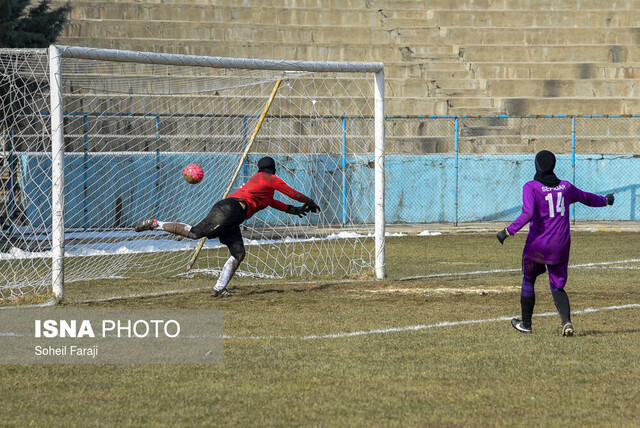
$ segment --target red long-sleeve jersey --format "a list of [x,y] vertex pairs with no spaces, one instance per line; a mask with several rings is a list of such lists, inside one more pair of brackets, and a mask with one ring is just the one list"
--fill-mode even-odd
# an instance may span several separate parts
[[275,175],[264,172],[258,172],[251,177],[247,182],[229,196],[229,198],[236,198],[244,200],[247,204],[246,219],[250,218],[258,211],[270,206],[281,211],[287,211],[288,205],[278,200],[274,199],[274,193],[276,190],[302,203],[310,202],[310,198],[287,185],[283,180]]

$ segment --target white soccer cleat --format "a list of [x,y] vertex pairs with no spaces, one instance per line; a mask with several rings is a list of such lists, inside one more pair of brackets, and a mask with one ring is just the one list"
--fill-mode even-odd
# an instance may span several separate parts
[[225,289],[219,290],[215,290],[214,288],[211,293],[212,297],[217,298],[226,298],[231,297],[234,295]]
[[571,337],[574,335],[575,331],[572,323],[571,322],[567,322],[563,327],[562,335],[565,337]]
[[517,330],[520,332],[525,333],[532,333],[532,329],[530,326],[529,328],[525,327],[523,321],[517,318],[513,318],[511,321],[511,325]]

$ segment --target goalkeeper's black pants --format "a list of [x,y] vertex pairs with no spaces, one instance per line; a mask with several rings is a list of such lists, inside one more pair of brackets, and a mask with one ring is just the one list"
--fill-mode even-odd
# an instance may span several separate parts
[[240,226],[243,222],[245,218],[245,210],[237,198],[227,198],[216,203],[205,218],[199,223],[188,230],[183,223],[166,223],[163,228],[166,231],[193,239],[199,239],[205,237],[209,239],[219,238],[220,242],[228,247],[231,255],[241,262],[245,256],[245,251]]

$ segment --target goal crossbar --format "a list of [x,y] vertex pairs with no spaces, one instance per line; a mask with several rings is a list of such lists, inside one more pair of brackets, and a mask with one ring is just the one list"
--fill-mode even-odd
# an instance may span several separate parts
[[380,62],[337,62],[303,61],[255,59],[220,57],[141,52],[122,50],[61,46],[57,46],[61,56],[67,58],[110,61],[168,65],[219,68],[233,68],[253,70],[261,69],[265,70],[286,71],[331,72],[345,72],[376,73],[384,71],[384,64]]

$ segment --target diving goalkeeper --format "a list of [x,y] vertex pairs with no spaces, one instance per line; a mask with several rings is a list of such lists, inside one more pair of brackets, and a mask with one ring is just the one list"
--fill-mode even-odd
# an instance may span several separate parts
[[[287,185],[283,180],[275,175],[276,171],[275,161],[270,157],[263,157],[258,162],[258,172],[237,190],[226,198],[216,203],[205,218],[195,226],[177,222],[165,222],[149,219],[140,222],[135,225],[135,231],[161,230],[192,239],[198,239],[205,237],[210,239],[219,238],[220,242],[228,247],[231,255],[224,265],[219,278],[212,291],[212,297],[228,297],[232,295],[226,288],[231,279],[245,256],[245,251],[240,226],[245,220],[250,218],[257,212],[269,206],[284,212],[301,217],[305,216],[308,212],[316,213],[320,211],[319,206],[310,198]],[[274,198],[274,191],[278,191],[305,205],[299,206],[288,205]]]
[[576,202],[593,207],[601,207],[614,204],[614,194],[602,196],[582,191],[567,181],[560,180],[553,171],[556,163],[555,155],[549,151],[544,150],[536,154],[535,161],[536,173],[533,180],[526,183],[523,188],[523,201],[522,212],[516,220],[496,235],[501,245],[507,237],[515,234],[528,223],[530,224],[522,258],[522,270],[523,276],[521,292],[521,303],[522,319],[515,318],[511,320],[512,327],[523,333],[532,333],[532,316],[535,303],[534,285],[537,277],[548,270],[552,297],[561,319],[563,336],[573,336],[574,328],[571,321],[569,300],[564,288],[567,281],[567,271],[570,252],[570,231],[569,206]]

